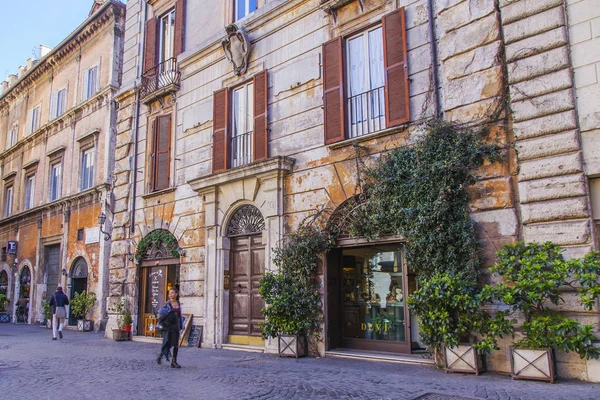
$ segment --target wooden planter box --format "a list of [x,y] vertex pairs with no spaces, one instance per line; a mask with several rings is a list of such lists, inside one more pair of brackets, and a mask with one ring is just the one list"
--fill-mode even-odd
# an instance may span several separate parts
[[480,355],[474,347],[469,344],[462,344],[453,348],[442,346],[445,371],[449,373],[453,372],[470,373],[477,375],[485,371],[486,367],[484,356]]
[[77,320],[77,331],[84,332],[88,332],[93,330],[93,321],[91,320]]
[[129,334],[130,332],[120,329],[112,329],[113,337],[114,340],[117,341],[125,341],[129,340]]
[[531,349],[511,347],[511,369],[512,379],[523,379],[547,381],[553,383],[555,379],[555,359],[553,349]]
[[306,356],[308,353],[308,346],[306,336],[286,335],[278,335],[278,351],[279,357],[293,357],[297,358]]

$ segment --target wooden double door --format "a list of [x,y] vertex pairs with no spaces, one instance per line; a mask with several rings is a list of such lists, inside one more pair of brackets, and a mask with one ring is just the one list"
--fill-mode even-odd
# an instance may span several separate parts
[[230,272],[229,335],[260,336],[261,332],[260,322],[264,322],[264,317],[261,310],[266,304],[258,292],[259,281],[264,274],[265,266],[265,246],[262,242],[262,234],[241,236],[231,238]]

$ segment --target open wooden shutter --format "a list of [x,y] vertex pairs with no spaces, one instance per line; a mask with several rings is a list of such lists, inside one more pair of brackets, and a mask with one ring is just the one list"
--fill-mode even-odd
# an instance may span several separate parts
[[228,162],[230,143],[229,132],[227,128],[228,122],[228,89],[224,88],[214,93],[213,118],[213,173],[215,173],[226,170],[228,167]]
[[171,115],[157,117],[154,146],[155,144],[154,158],[155,156],[154,191],[162,190],[169,188],[170,180],[170,143]]
[[151,69],[155,67],[156,61],[156,45],[157,25],[157,21],[154,17],[146,22],[145,33],[144,62],[143,71],[146,72]]
[[386,126],[392,126],[410,121],[409,93],[407,59],[406,30],[404,8],[401,8],[383,17],[384,62],[385,74],[385,96],[386,118]]
[[174,44],[174,57],[176,57],[182,53],[184,49],[185,23],[185,0],[177,0],[175,6],[175,21]]
[[254,95],[254,109],[253,154],[253,161],[258,161],[268,158],[268,132],[267,127],[268,121],[267,117],[268,99],[268,75],[267,70],[264,70],[255,75],[253,79]]
[[325,144],[331,144],[343,140],[345,131],[344,104],[343,43],[342,38],[336,38],[324,44],[322,49],[323,57],[324,89],[325,130]]

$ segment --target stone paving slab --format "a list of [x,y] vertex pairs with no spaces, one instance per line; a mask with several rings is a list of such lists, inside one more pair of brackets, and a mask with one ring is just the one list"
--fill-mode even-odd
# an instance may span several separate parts
[[336,358],[281,359],[270,355],[227,350],[184,348],[180,350],[179,363],[184,367],[179,370],[171,369],[168,364],[157,365],[155,359],[159,345],[139,342],[116,342],[104,339],[102,333],[86,333],[66,331],[62,340],[52,341],[50,331],[37,326],[0,324],[0,399],[178,399],[390,399],[457,400],[470,399],[513,400],[600,399],[600,385],[568,380],[560,380],[554,384],[540,382],[514,381],[506,376],[489,373],[478,376],[442,373],[434,367]]

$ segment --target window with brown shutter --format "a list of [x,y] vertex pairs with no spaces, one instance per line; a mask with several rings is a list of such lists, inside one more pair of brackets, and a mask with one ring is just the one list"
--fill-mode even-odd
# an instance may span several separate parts
[[255,75],[253,79],[254,93],[254,116],[253,161],[258,161],[268,158],[268,130],[267,126],[268,122],[267,116],[268,98],[268,74],[266,70],[264,70]]
[[154,123],[154,131],[152,157],[152,192],[169,188],[170,184],[170,142],[171,120],[171,115],[157,117]]
[[176,57],[181,54],[184,50],[185,30],[185,0],[177,0],[175,6],[175,19],[174,42],[174,51],[173,56]]
[[156,61],[156,56],[157,50],[156,45],[157,21],[154,17],[146,22],[145,33],[144,62],[143,70],[146,72],[155,67]]
[[323,45],[323,71],[325,123],[325,143],[330,144],[349,138],[354,138],[380,131],[386,128],[409,121],[410,117],[409,107],[408,74],[406,66],[406,43],[404,9],[402,8],[382,17],[382,25],[369,28],[346,37],[333,39]]
[[409,93],[407,59],[406,29],[404,7],[397,10],[383,17],[384,57],[386,91],[385,89],[386,122],[389,126],[396,125],[410,121]]
[[226,170],[228,166],[229,146],[230,140],[227,127],[228,115],[228,89],[224,88],[214,93],[213,103],[213,173],[215,173]]

